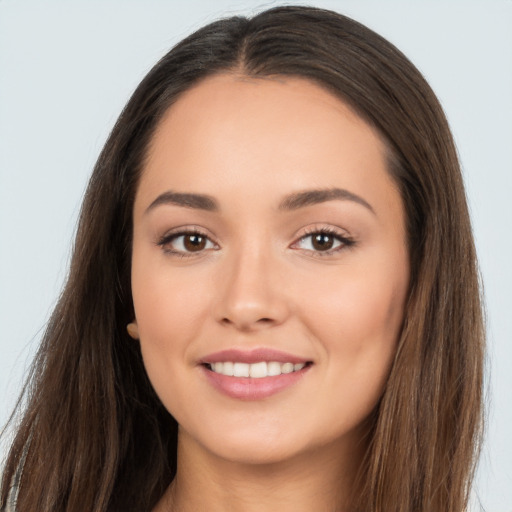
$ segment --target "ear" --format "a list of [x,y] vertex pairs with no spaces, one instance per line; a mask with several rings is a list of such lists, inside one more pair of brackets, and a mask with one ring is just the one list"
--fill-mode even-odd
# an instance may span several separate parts
[[136,340],[140,339],[139,338],[139,334],[137,322],[134,320],[135,321],[128,324],[127,325],[127,331],[130,337]]

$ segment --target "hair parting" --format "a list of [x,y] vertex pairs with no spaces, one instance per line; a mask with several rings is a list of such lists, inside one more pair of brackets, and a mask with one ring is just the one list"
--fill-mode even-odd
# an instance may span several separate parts
[[277,79],[290,76],[311,80],[340,98],[379,133],[389,151],[389,172],[401,194],[405,208],[412,275],[404,323],[395,358],[383,396],[369,419],[367,453],[361,468],[354,508],[366,512],[464,512],[482,432],[482,378],[484,331],[478,270],[466,199],[455,146],[441,106],[424,78],[402,53],[382,37],[351,19],[323,9],[287,6],[270,9],[250,18],[234,17],[214,22],[184,39],[165,55],[141,82],[118,119],[98,159],[83,202],[70,269],[66,284],[46,329],[25,392],[21,420],[4,469],[0,506],[5,506],[13,479],[20,478],[18,512],[102,512],[122,510],[152,510],[176,473],[177,423],[158,400],[144,369],[139,345],[127,335],[126,326],[133,318],[130,278],[133,201],[153,133],[161,118],[180,95],[208,76],[226,72],[243,77]]

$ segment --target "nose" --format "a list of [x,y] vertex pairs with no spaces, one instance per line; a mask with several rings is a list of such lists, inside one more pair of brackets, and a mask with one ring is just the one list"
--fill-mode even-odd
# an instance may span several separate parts
[[216,314],[217,320],[225,326],[231,327],[244,332],[256,331],[282,324],[289,316],[289,303],[287,299],[283,279],[283,273],[279,271],[279,264],[271,254],[264,249],[257,250],[252,243],[252,247],[248,247],[232,257],[227,258],[219,272],[216,284],[218,288]]

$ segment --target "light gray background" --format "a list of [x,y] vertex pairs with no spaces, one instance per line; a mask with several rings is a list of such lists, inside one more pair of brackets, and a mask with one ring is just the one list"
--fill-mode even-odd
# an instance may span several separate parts
[[[161,55],[186,34],[218,16],[250,13],[282,3],[245,0],[129,1],[48,1],[0,0],[0,425],[6,421],[21,387],[23,377],[64,279],[78,210],[88,175],[114,121],[136,85]],[[399,1],[316,0],[313,5],[330,8],[353,17],[382,34],[403,50],[427,77],[444,106],[453,130],[464,170],[487,299],[489,343],[488,378],[488,431],[475,490],[487,512],[512,512],[512,367],[512,198],[512,0],[449,1]]]

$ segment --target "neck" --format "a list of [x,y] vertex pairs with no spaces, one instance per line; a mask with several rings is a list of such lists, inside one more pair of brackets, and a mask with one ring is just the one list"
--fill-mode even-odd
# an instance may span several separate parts
[[200,510],[212,512],[265,512],[278,510],[282,512],[344,512],[350,510],[351,495],[354,491],[356,477],[364,451],[362,443],[337,441],[321,448],[317,448],[288,460],[266,464],[253,464],[230,461],[216,456],[199,445],[184,432],[180,432],[178,444],[178,467],[176,477],[153,512],[190,512]]

